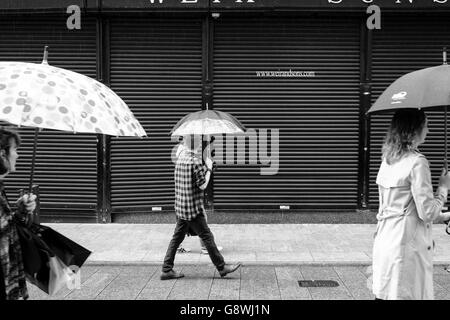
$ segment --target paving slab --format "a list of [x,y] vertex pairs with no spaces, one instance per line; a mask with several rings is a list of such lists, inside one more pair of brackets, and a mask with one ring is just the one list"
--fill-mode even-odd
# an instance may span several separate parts
[[214,276],[214,268],[202,265],[203,266],[187,266],[183,268],[183,272],[187,277],[181,281],[177,281],[171,291],[168,297],[169,300],[206,300],[208,299]]
[[313,287],[309,288],[311,295],[313,300],[347,300],[354,299],[350,292],[343,283],[336,272],[332,266],[319,267],[307,266],[302,266],[300,270],[305,280],[330,280],[335,281],[340,285],[337,287]]
[[304,287],[300,287],[298,283],[299,280],[304,280],[303,276],[300,271],[300,269],[297,265],[296,267],[275,267],[275,271],[280,292],[281,298],[283,300],[311,300],[312,298],[311,294],[308,289]]
[[358,300],[373,300],[373,295],[371,291],[372,285],[371,278],[371,274],[367,272],[362,272],[358,267],[348,266],[335,266],[334,269],[339,277],[343,284],[354,298]]
[[94,300],[120,273],[122,267],[104,267],[106,268],[101,268],[87,279],[83,284],[79,290],[74,290],[64,298],[70,300]]
[[[136,298],[138,300],[167,300],[175,284],[178,280],[174,279],[170,280],[163,280],[165,281],[160,280],[161,270],[157,266],[155,271],[149,280]],[[177,271],[184,272],[183,268],[176,268]]]
[[252,266],[241,269],[241,280],[240,299],[245,300],[280,300],[281,296],[279,290],[276,275],[274,268],[270,268],[258,266]]
[[221,278],[217,270],[214,274],[214,277],[209,295],[209,300],[239,300],[240,294],[241,276],[240,278],[241,271],[241,267],[229,276]]
[[135,267],[131,268],[123,268],[121,273],[111,282],[107,285],[105,289],[95,298],[98,300],[135,300],[141,292],[151,278],[154,272],[156,272],[156,267]]

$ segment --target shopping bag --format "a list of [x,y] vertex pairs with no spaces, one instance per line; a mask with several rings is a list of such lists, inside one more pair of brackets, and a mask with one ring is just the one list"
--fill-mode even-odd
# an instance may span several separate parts
[[48,263],[49,267],[48,295],[53,295],[57,293],[61,289],[65,286],[68,287],[68,283],[72,282],[73,278],[75,277],[75,273],[60,260],[57,256],[49,257]]
[[56,294],[60,290],[69,283],[73,281],[73,277],[75,277],[75,273],[68,267],[55,255],[53,256],[49,255],[47,251],[42,251],[44,256],[46,254],[46,259],[42,258],[42,264],[40,268],[37,273],[33,274],[26,273],[27,279],[29,282],[35,285],[47,294],[52,295]]
[[189,226],[187,233],[188,236],[198,236],[198,234],[190,227]]
[[50,257],[54,257],[54,255],[48,247],[39,236],[36,226],[26,226],[20,223],[16,223],[16,229],[18,233],[22,254],[23,265],[25,274],[28,281],[47,293],[49,293],[50,270],[49,261]]
[[41,238],[49,248],[65,265],[69,267],[76,266],[80,268],[91,254],[91,251],[87,249],[58,232],[51,228],[47,226],[40,225],[40,234]]
[[[42,254],[41,264],[38,271],[34,273],[30,273],[27,271],[25,271],[26,277],[28,281],[32,284],[33,284],[43,291],[48,294],[49,292],[49,282],[50,276],[49,257],[50,257],[47,252],[41,250]],[[26,260],[26,256],[24,256],[24,263]]]
[[71,269],[72,265],[80,267],[91,253],[90,251],[81,246],[50,228],[45,226],[34,224],[26,226],[17,222],[16,227],[21,245],[24,270],[28,281],[36,286],[48,294],[52,295],[59,291],[62,287],[72,281],[76,274]]
[[22,253],[24,269],[25,272],[33,276],[38,273],[44,268],[49,256],[53,255],[48,247],[39,236],[36,232],[37,231],[30,228],[19,223],[16,223],[16,228],[19,238],[20,245]]

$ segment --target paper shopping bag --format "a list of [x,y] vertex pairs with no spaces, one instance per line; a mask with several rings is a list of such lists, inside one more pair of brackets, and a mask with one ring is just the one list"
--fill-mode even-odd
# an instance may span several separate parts
[[64,287],[68,287],[68,283],[72,281],[76,274],[68,267],[56,256],[50,257],[48,262],[49,266],[49,271],[48,294],[53,295],[57,293],[58,291]]

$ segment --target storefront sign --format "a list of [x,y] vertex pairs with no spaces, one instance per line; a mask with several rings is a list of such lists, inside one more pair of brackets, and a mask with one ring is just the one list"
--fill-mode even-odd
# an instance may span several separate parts
[[12,10],[55,9],[64,9],[71,5],[77,5],[83,8],[105,10],[122,10],[139,9],[156,10],[166,9],[164,10],[176,9],[185,10],[194,9],[198,11],[219,10],[250,10],[254,9],[275,10],[318,9],[332,10],[337,9],[363,9],[371,5],[376,5],[383,9],[430,9],[435,10],[446,9],[450,9],[450,0],[41,0],[37,1],[33,0],[0,0],[0,9]]
[[88,8],[95,8],[98,1],[96,0],[37,0],[0,0],[0,9],[12,10],[16,10],[51,9],[61,9],[66,10],[67,7],[74,5],[78,6],[81,8],[87,7]]
[[345,8],[365,8],[370,5],[377,5],[381,8],[402,8],[417,9],[426,8],[435,9],[450,8],[450,0],[300,0],[206,0],[107,0],[102,0],[102,8],[108,9],[115,8],[152,8],[156,9],[161,8],[198,8],[225,9],[239,10],[242,9],[291,9],[314,8],[322,9]]

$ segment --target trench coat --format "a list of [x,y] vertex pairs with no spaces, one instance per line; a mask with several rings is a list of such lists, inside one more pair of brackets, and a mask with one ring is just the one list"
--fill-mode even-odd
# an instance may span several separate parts
[[433,264],[432,257],[434,244],[432,237],[432,222],[440,217],[442,207],[447,197],[447,190],[444,186],[437,188],[436,193],[433,194],[429,164],[426,157],[416,151],[409,153],[396,163],[389,165],[383,160],[378,173],[376,182],[379,190],[379,210],[377,216],[378,223],[374,238],[373,255],[373,293],[377,298],[387,300],[393,299],[404,300],[408,299],[419,300],[429,300],[434,298],[433,285]]

